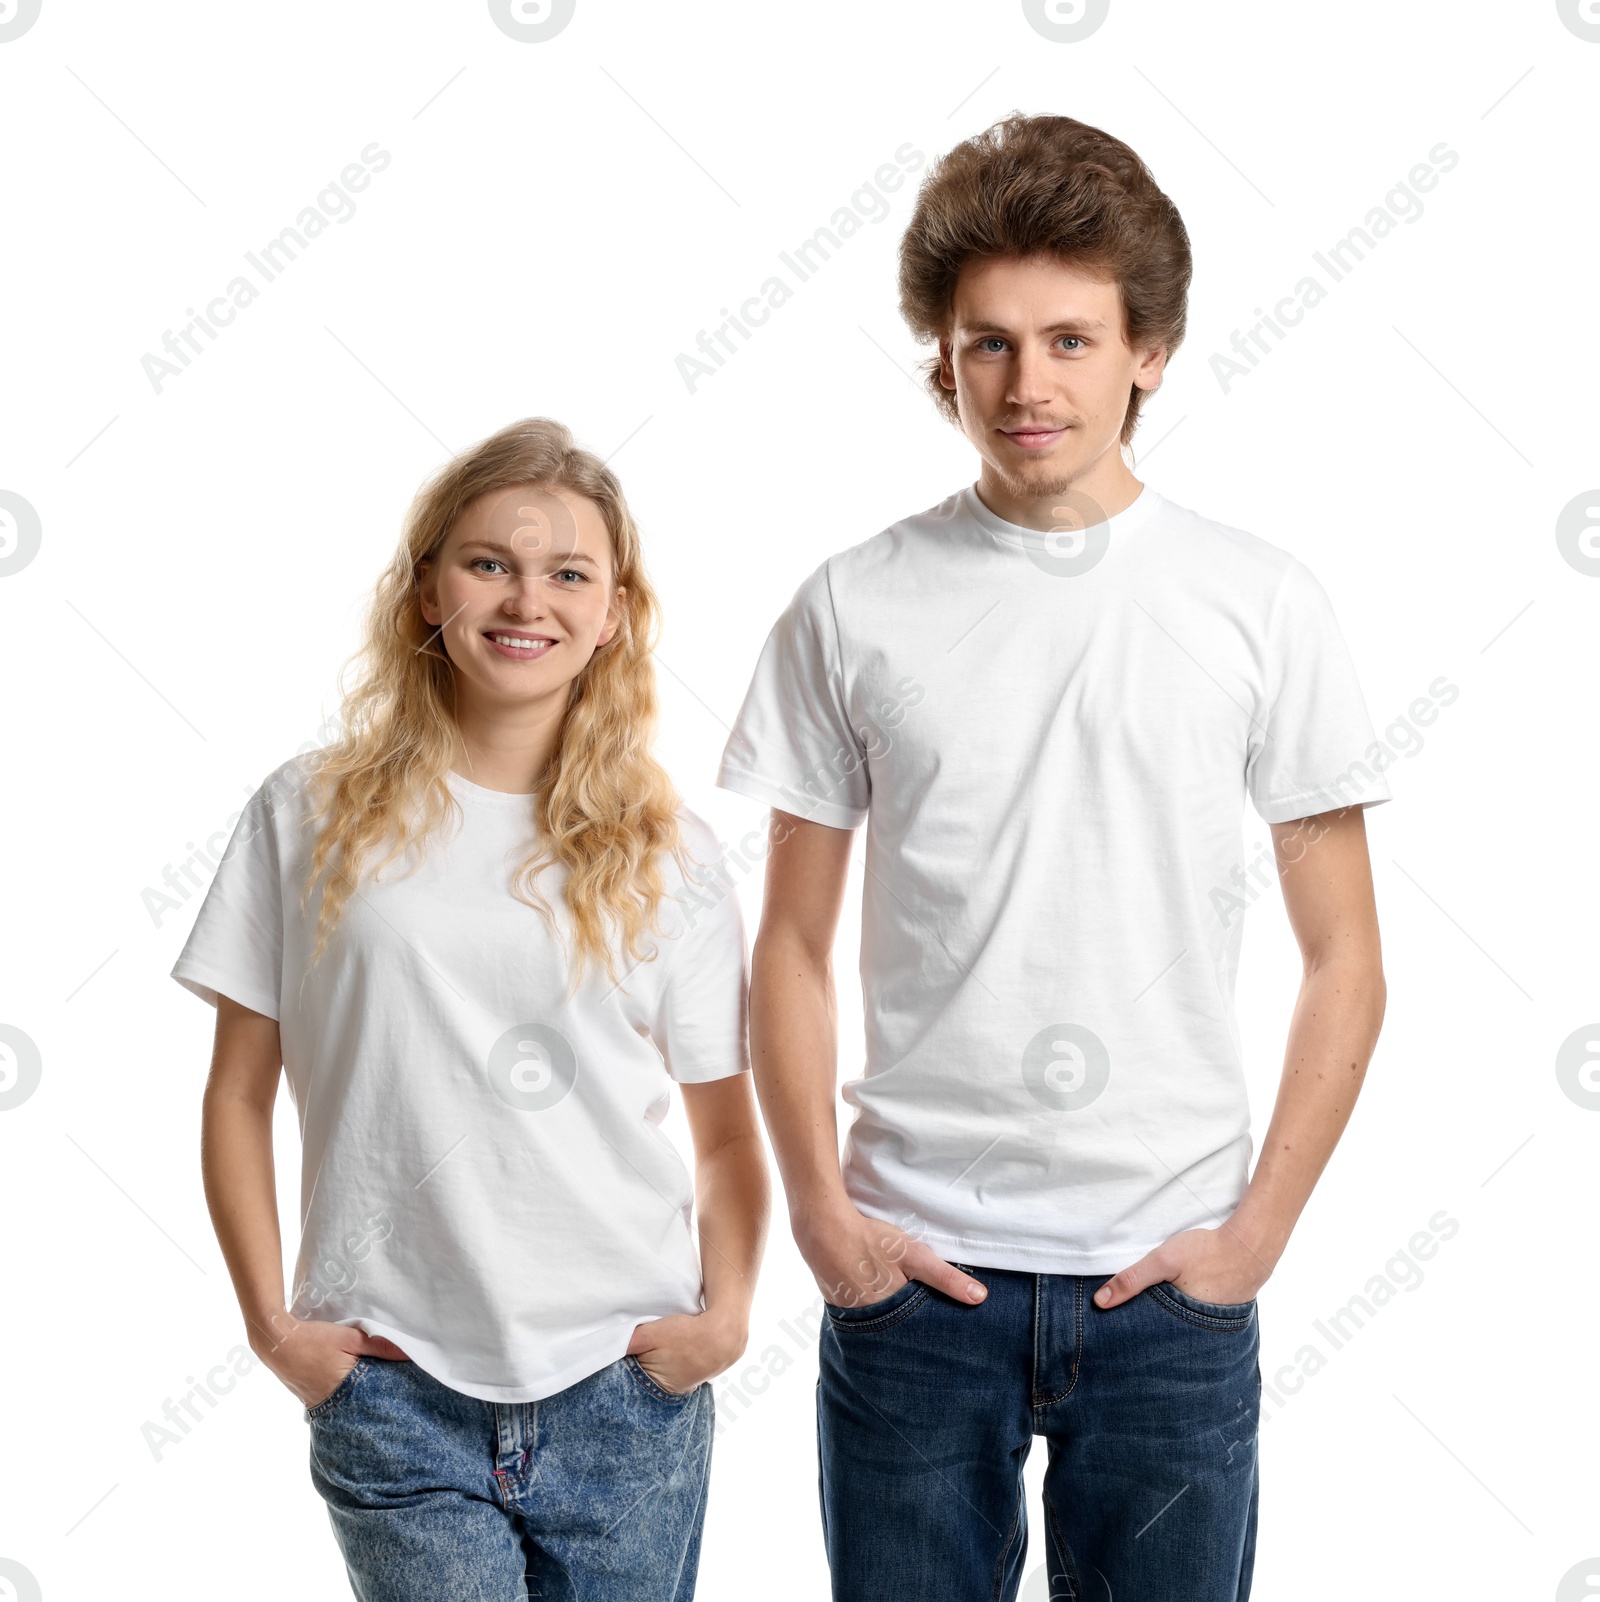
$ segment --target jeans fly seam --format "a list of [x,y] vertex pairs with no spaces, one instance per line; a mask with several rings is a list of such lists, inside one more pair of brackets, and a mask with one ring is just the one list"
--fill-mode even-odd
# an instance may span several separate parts
[[1040,1365],[1040,1339],[1042,1315],[1042,1277],[1036,1273],[1033,1277],[1033,1340],[1032,1369],[1030,1393],[1037,1397],[1040,1387],[1041,1370]]
[[[1032,1392],[1032,1406],[1038,1412],[1068,1397],[1075,1388],[1080,1373],[1083,1338],[1083,1281],[1081,1277],[1074,1277],[1074,1344],[1067,1384],[1058,1392],[1047,1397],[1039,1397],[1036,1387]],[[1035,1341],[1035,1386],[1037,1383],[1037,1331]],[[1036,1284],[1040,1281],[1036,1275]]]
[[1027,1389],[1031,1407],[1039,1414],[1070,1396],[1078,1385],[1079,1355],[1083,1349],[1083,1279],[1073,1276],[1073,1352],[1065,1386],[1054,1394],[1043,1398],[1039,1393],[1039,1309],[1044,1299],[1044,1275],[1036,1274],[1033,1280],[1035,1299],[1033,1303],[1033,1384]]
[[1074,1280],[1075,1330],[1071,1380],[1069,1390],[1075,1386],[1079,1373],[1084,1350],[1084,1278],[1078,1277]]

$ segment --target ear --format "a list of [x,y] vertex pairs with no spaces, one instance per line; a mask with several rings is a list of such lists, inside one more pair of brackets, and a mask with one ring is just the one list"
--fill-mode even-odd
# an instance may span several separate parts
[[1135,385],[1141,389],[1152,390],[1159,388],[1163,378],[1165,364],[1169,353],[1166,346],[1155,346],[1146,351],[1134,378]]
[[415,565],[420,607],[424,621],[432,627],[438,627],[442,619],[442,613],[437,601],[436,564],[430,559],[424,558]]
[[942,387],[954,391],[956,387],[953,370],[950,339],[942,335],[938,338],[939,381]]
[[608,608],[606,621],[596,642],[596,651],[607,648],[617,636],[622,626],[627,592],[625,588],[618,586],[615,591],[612,601]]

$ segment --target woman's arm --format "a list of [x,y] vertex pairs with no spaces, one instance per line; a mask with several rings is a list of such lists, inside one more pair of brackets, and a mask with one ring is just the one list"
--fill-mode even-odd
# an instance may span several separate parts
[[293,1319],[285,1304],[281,1239],[278,1222],[272,1140],[272,1116],[282,1065],[278,1022],[219,995],[213,1058],[202,1107],[202,1173],[208,1209],[247,1326],[250,1348],[307,1407],[329,1396],[362,1353],[401,1357],[399,1349],[354,1327]]
[[695,1151],[696,1199],[705,1306],[700,1315],[673,1315],[639,1325],[628,1348],[647,1373],[668,1391],[684,1392],[729,1367],[743,1353],[748,1337],[749,1314],[765,1240],[770,1204],[768,1177],[749,1073],[738,1073],[716,1081],[681,1085]]
[[272,1143],[272,1115],[282,1066],[278,1022],[219,995],[213,1057],[202,1108],[202,1173],[209,1212],[248,1330],[251,1349],[265,1358],[288,1332]]
[[769,1183],[750,1075],[741,1073],[717,1081],[682,1086],[695,1149],[697,1208],[707,1316],[737,1335],[737,1349],[727,1357],[730,1363],[743,1351],[754,1288],[764,1248],[770,1206]]

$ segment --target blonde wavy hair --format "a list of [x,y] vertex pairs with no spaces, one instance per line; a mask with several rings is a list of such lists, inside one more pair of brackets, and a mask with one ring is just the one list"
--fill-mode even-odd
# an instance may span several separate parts
[[[658,932],[665,852],[684,860],[676,790],[651,753],[658,708],[652,653],[659,628],[659,605],[643,569],[638,530],[614,473],[557,421],[535,417],[514,422],[451,460],[421,488],[408,511],[399,548],[375,587],[367,616],[364,645],[341,673],[341,737],[313,758],[313,818],[321,822],[301,900],[304,909],[318,881],[325,882],[312,961],[318,960],[364,872],[376,874],[402,853],[419,853],[431,832],[462,813],[445,777],[460,749],[455,714],[455,669],[434,628],[424,621],[419,598],[419,565],[437,555],[462,509],[485,492],[527,486],[585,496],[599,508],[609,533],[621,626],[573,680],[557,748],[530,803],[537,842],[513,877],[512,894],[538,910],[559,938],[560,930],[536,878],[550,864],[566,868],[564,899],[570,915],[572,987],[590,960],[600,961],[615,983],[617,950],[633,962],[648,960],[646,934]],[[370,861],[385,840],[390,848],[375,864]]]

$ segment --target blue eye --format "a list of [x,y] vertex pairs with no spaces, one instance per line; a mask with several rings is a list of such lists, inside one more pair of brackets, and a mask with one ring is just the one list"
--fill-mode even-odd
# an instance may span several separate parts
[[581,582],[586,581],[587,576],[577,570],[567,569],[565,570],[560,570],[555,576],[561,579],[573,579]]
[[481,558],[471,560],[469,565],[475,570],[480,570],[485,567],[504,568],[496,559]]

